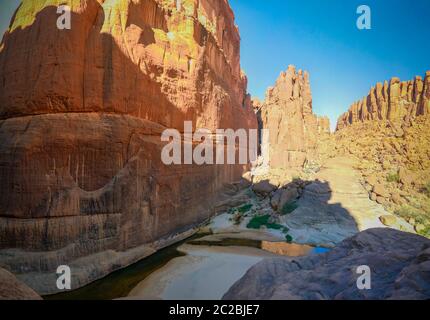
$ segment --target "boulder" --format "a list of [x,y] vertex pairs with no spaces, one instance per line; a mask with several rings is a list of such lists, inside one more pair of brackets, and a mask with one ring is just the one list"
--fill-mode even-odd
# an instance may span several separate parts
[[417,224],[415,227],[416,232],[419,233],[423,232],[426,228],[426,226],[422,224]]
[[385,205],[387,202],[386,198],[379,196],[377,196],[376,201],[378,203],[382,205]]
[[295,200],[299,197],[298,189],[293,187],[286,189],[282,189],[279,201],[278,210],[282,210],[283,206]]
[[[387,228],[380,229],[369,229],[345,240],[327,253],[323,254],[291,258],[286,257],[265,259],[249,269],[245,275],[230,288],[223,298],[227,300],[348,300],[419,299],[426,300],[430,298],[430,240],[420,236]],[[357,287],[358,267],[364,265],[369,266],[371,273],[371,290],[361,290]]]
[[283,189],[279,189],[275,192],[274,192],[271,198],[271,202],[270,200],[271,205],[274,210],[277,210],[279,206],[279,202],[282,194],[283,193]]
[[384,185],[377,183],[373,188],[373,193],[374,193],[378,196],[384,198],[389,198],[390,196],[390,194],[386,189]]
[[0,300],[42,300],[42,298],[32,289],[22,282],[18,280],[15,276],[8,271],[4,269],[0,268]]
[[373,187],[374,186],[375,186],[378,182],[377,178],[373,175],[370,176],[366,178],[366,182]]
[[399,229],[399,225],[397,217],[396,217],[392,215],[384,215],[379,218],[382,223],[386,226],[395,228]]
[[252,186],[253,191],[260,195],[265,196],[269,195],[272,192],[276,190],[277,190],[277,186],[273,185],[269,180],[264,180],[257,183]]
[[399,205],[403,204],[403,199],[400,195],[399,193],[394,193],[391,195],[391,199],[395,204]]
[[399,171],[399,179],[401,183],[405,185],[409,185],[413,183],[414,180],[412,175],[408,170],[404,168],[400,168]]

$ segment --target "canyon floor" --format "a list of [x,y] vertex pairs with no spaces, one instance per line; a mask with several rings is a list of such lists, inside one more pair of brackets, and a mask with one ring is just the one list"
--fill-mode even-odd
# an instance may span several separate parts
[[[353,157],[340,156],[326,159],[317,169],[279,184],[282,173],[269,174],[261,177],[253,177],[254,183],[240,184],[226,193],[227,199],[223,204],[225,210],[200,227],[192,237],[159,251],[135,264],[77,290],[44,298],[51,299],[115,299],[138,300],[161,299],[187,300],[212,299],[337,299],[424,298],[428,296],[427,275],[427,259],[430,241],[415,234],[413,226],[386,210],[382,205],[370,200],[363,177],[357,167],[357,160]],[[378,288],[370,294],[355,291],[353,267],[364,264],[371,265],[372,270],[376,269]],[[285,205],[289,210],[285,211],[276,200],[278,192],[286,194],[289,201]],[[382,223],[388,219],[397,222],[388,227]],[[400,287],[395,285],[399,280],[405,283]]]
[[[90,298],[96,295],[100,298],[129,299],[175,299],[179,300],[236,298],[252,299],[256,297],[243,293],[251,290],[245,289],[249,284],[244,284],[243,279],[256,270],[249,281],[256,281],[274,270],[257,267],[283,257],[291,262],[309,259],[306,265],[319,265],[319,261],[333,252],[337,252],[363,231],[371,233],[361,236],[370,243],[365,245],[373,251],[375,237],[384,239],[378,248],[381,260],[366,260],[366,255],[354,256],[353,263],[370,264],[376,261],[383,262],[386,255],[393,254],[396,258],[395,237],[406,238],[405,243],[429,241],[414,234],[413,226],[386,210],[382,205],[370,200],[361,174],[353,157],[340,156],[327,159],[313,172],[304,173],[300,180],[281,184],[277,187],[267,181],[275,180],[271,174],[255,179],[255,183],[239,189],[233,189],[227,195],[225,211],[213,218],[198,230],[196,235],[176,245],[174,249],[155,253],[152,257],[142,260],[143,269],[132,267],[76,291],[70,295],[60,295],[53,298]],[[327,291],[331,284],[325,282],[336,270],[348,267],[347,254],[343,251],[331,261],[337,266],[330,266],[317,282],[321,292]],[[279,191],[289,194],[296,184],[303,186],[285,206],[295,205],[287,212],[277,208],[274,199]],[[308,297],[290,294],[285,297],[298,298],[335,298],[327,294],[312,296],[312,288]],[[338,286],[344,286],[343,280],[351,284],[350,278],[342,273],[336,281]],[[390,228],[382,224],[387,218],[397,222]],[[308,279],[304,276],[303,283],[293,282],[294,286],[307,286]],[[400,234],[384,234],[392,229],[398,229]],[[283,266],[284,274],[297,270]],[[376,299],[386,293],[382,289]],[[263,281],[265,286],[276,285]],[[265,298],[273,298],[267,292]],[[359,245],[353,252],[363,247]],[[406,244],[401,249],[408,249]],[[418,244],[417,250],[422,249]],[[284,275],[278,277],[283,280]]]
[[355,168],[357,162],[354,158],[342,157],[336,157],[327,160],[316,175],[311,183],[305,187],[303,195],[298,202],[298,208],[286,217],[286,224],[290,229],[290,233],[296,242],[318,245],[334,245],[360,231],[372,228],[385,227],[381,220],[390,217],[396,220],[396,226],[401,230],[413,232],[413,227],[403,220],[386,211],[383,206],[370,200],[368,192],[364,187],[360,173]]
[[[385,228],[380,218],[390,216],[398,220],[399,229],[413,232],[413,227],[401,219],[395,217],[380,205],[370,200],[368,194],[361,181],[361,174],[354,168],[355,162],[352,158],[337,157],[328,160],[314,176],[312,182],[306,185],[294,211],[289,214],[279,216],[275,224],[263,227],[257,230],[249,228],[250,222],[256,215],[273,210],[265,197],[252,196],[249,189],[241,192],[240,197],[244,194],[250,195],[247,205],[252,204],[250,211],[243,214],[243,218],[238,222],[231,210],[214,218],[204,229],[212,233],[193,242],[183,244],[177,249],[186,255],[175,258],[138,284],[129,294],[129,299],[221,299],[231,286],[246,274],[247,270],[265,258],[273,258],[281,256],[292,257],[302,257],[326,252],[347,238],[355,235],[361,231],[374,228]],[[285,232],[279,226],[286,228],[294,243],[285,242]],[[258,241],[259,247],[252,246],[252,241]]]

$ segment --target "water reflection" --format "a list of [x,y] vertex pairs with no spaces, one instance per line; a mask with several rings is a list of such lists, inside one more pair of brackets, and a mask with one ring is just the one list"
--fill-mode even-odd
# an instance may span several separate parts
[[126,268],[117,271],[80,289],[44,297],[45,299],[54,300],[84,300],[91,299],[102,300],[126,297],[133,288],[150,275],[165,266],[170,260],[186,255],[176,249],[184,243],[194,246],[247,247],[261,249],[279,255],[293,257],[304,256],[310,254],[320,254],[329,251],[329,249],[306,245],[283,242],[274,242],[240,238],[227,238],[216,240],[205,240],[205,235],[197,235],[188,239],[161,250],[150,256]]

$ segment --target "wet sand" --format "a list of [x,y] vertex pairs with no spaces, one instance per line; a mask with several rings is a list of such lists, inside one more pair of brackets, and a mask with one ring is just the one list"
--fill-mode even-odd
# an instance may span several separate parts
[[277,257],[281,255],[293,257],[302,256],[317,252],[315,247],[301,244],[293,244],[285,242],[285,235],[277,230],[265,229],[255,230],[246,228],[246,221],[237,226],[233,226],[228,215],[224,214],[214,218],[209,226],[213,234],[202,237],[183,245],[177,249],[186,256],[174,258],[163,267],[154,272],[138,284],[129,294],[127,299],[154,299],[177,300],[220,300],[231,286],[237,281],[254,265],[267,257]]
[[166,265],[149,276],[131,291],[128,297],[131,299],[145,299],[188,300],[194,299],[199,300],[204,300],[208,299],[219,300],[232,285],[244,275],[249,268],[266,257],[273,257],[275,255],[267,251],[255,248],[243,247],[197,246],[185,244],[177,249],[188,255],[173,259]]

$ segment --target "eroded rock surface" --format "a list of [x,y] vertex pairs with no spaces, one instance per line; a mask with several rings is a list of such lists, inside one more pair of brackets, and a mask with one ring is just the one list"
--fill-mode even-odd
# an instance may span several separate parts
[[430,112],[430,71],[427,71],[424,80],[420,75],[409,81],[402,81],[398,78],[393,78],[389,81],[383,83],[377,83],[375,87],[372,87],[368,95],[361,100],[353,104],[348,111],[341,116],[337,123],[337,129],[339,130],[347,126],[360,122],[375,120],[379,121],[384,120],[389,120],[395,122],[407,122],[416,117],[422,115],[428,115]]
[[301,70],[296,71],[295,67],[290,65],[287,71],[281,73],[274,86],[268,89],[266,93],[266,99],[262,104],[258,101],[254,102],[255,107],[261,120],[260,127],[269,131],[269,147],[270,159],[269,164],[271,169],[277,169],[302,168],[305,162],[316,158],[316,150],[318,135],[321,133],[328,133],[330,126],[328,118],[319,118],[313,113],[312,106],[312,97],[308,73]]
[[[347,156],[356,158],[358,162],[355,168],[362,174],[362,183],[368,193],[371,200],[383,205],[386,210],[405,219],[414,226],[416,231],[425,236],[430,237],[430,132],[429,128],[430,122],[429,108],[430,72],[427,72],[424,80],[419,76],[410,81],[402,82],[395,78],[382,84],[377,84],[361,102],[353,104],[349,111],[339,118],[335,134],[320,141],[319,148],[319,153],[328,155],[328,157]],[[383,219],[389,226],[393,225],[393,221],[389,219]]]
[[182,165],[166,166],[161,161],[161,132],[168,127],[183,131],[184,120],[192,121],[194,129],[199,128],[257,128],[257,121],[246,91],[247,79],[240,70],[239,35],[228,1],[208,0],[166,1],[162,0],[114,1],[81,0],[64,2],[72,8],[71,30],[59,30],[56,25],[58,1],[24,1],[15,14],[0,46],[0,73],[3,77],[0,87],[0,264],[27,282],[41,294],[56,292],[55,272],[58,265],[71,265],[76,272],[72,274],[72,287],[76,288],[141,258],[182,236],[189,228],[205,220],[213,213],[220,196],[229,184],[240,179],[247,165]]
[[41,300],[41,297],[32,289],[23,283],[18,280],[14,275],[9,272],[5,270],[0,268],[0,300]]
[[[321,255],[314,255],[298,258],[274,258],[266,259],[252,267],[239,281],[235,283],[222,299],[249,300],[272,299],[310,299],[314,300],[329,299],[430,299],[430,240],[413,234],[387,229],[371,229],[360,233],[344,241],[329,252]],[[371,271],[371,290],[358,290],[357,285],[357,266],[368,265]]]

